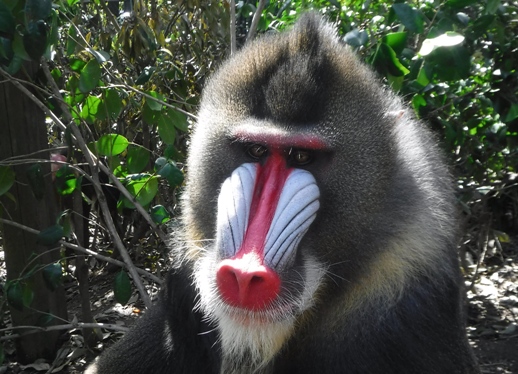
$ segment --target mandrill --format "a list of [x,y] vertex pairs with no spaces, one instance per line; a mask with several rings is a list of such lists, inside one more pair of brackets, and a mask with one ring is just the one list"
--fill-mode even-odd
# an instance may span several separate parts
[[337,37],[332,26],[315,14],[306,14],[290,31],[258,38],[224,63],[209,81],[202,96],[199,119],[193,133],[188,162],[188,178],[183,203],[183,215],[172,251],[175,263],[159,301],[124,338],[101,355],[86,372],[90,374],[247,373],[446,374],[479,372],[464,331],[461,283],[456,247],[454,211],[450,176],[431,134],[411,113]]

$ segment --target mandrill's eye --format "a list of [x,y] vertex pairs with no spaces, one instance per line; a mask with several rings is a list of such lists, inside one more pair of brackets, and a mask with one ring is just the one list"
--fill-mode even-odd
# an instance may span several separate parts
[[250,156],[256,159],[260,159],[261,157],[265,156],[268,150],[267,147],[264,146],[260,144],[253,144],[248,147],[247,151]]
[[309,163],[313,160],[313,154],[311,151],[298,149],[291,149],[290,152],[290,160],[292,164],[300,166],[305,165]]

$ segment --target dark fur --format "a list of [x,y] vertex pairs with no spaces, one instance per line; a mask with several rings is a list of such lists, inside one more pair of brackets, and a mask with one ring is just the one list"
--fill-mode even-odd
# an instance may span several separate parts
[[[382,88],[370,71],[332,35],[331,28],[314,15],[306,15],[291,32],[264,37],[239,53],[222,67],[206,88],[189,160],[189,178],[184,206],[184,226],[187,246],[197,240],[213,239],[218,188],[236,167],[246,161],[242,145],[229,138],[229,129],[250,120],[274,124],[284,130],[297,131],[308,129],[329,140],[331,149],[306,168],[314,175],[321,192],[321,208],[315,221],[301,243],[293,270],[280,276],[291,281],[291,294],[296,295],[303,282],[294,282],[293,273],[302,278],[305,256],[312,255],[329,270],[316,295],[314,307],[299,316],[292,335],[268,364],[256,370],[246,368],[246,357],[236,358],[245,364],[233,369],[224,366],[217,323],[208,320],[195,306],[200,296],[193,282],[194,267],[203,252],[193,247],[176,257],[181,266],[172,270],[160,301],[121,341],[102,355],[97,363],[97,373],[109,374],[154,373],[275,373],[424,374],[477,373],[478,369],[465,335],[459,270],[457,261],[450,179],[430,134],[406,109],[392,93]],[[169,329],[168,339],[163,333]]]

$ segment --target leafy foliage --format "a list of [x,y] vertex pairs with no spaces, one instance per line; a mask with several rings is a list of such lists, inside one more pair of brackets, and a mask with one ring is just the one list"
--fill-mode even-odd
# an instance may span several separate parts
[[[76,214],[68,199],[78,191],[88,212],[96,207],[92,182],[97,172],[80,146],[75,130],[79,130],[93,156],[106,168],[99,176],[107,199],[113,201],[109,212],[119,222],[133,221],[118,231],[127,244],[134,244],[132,236],[139,223],[133,211],[141,205],[154,222],[163,225],[174,215],[176,192],[183,184],[186,140],[204,82],[229,50],[229,6],[228,2],[145,0],[118,1],[88,0],[0,0],[0,70],[10,75],[23,74],[23,61],[42,61],[40,80],[31,83],[39,88],[36,96],[47,106],[49,143],[56,148],[56,155],[51,156],[55,189],[62,202],[57,224],[40,231],[39,243],[52,246],[61,239],[71,240],[75,229],[70,218]],[[518,39],[518,7],[515,2],[502,0],[424,0],[412,1],[299,0],[293,1],[267,1],[258,24],[259,33],[289,27],[303,12],[313,9],[335,22],[344,41],[378,72],[380,78],[401,94],[418,117],[431,124],[451,161],[457,181],[457,196],[469,229],[467,236],[475,255],[481,256],[481,233],[492,231],[497,242],[507,240],[502,231],[518,231],[518,187],[516,181],[518,162]],[[8,303],[19,309],[30,305],[32,289],[26,281],[35,269],[30,269],[5,286]],[[255,0],[236,1],[236,30],[238,47],[245,43],[258,4]],[[35,197],[45,199],[40,163],[50,160],[32,160],[27,176]],[[0,160],[0,195],[10,196],[9,190],[17,180],[10,161]],[[48,288],[58,287],[67,265],[64,259],[61,264],[50,264],[41,270]],[[131,295],[131,281],[124,270],[117,275],[114,285],[116,299],[125,304]],[[154,269],[160,256],[153,252],[146,254]],[[95,247],[103,237],[92,238],[90,246]],[[130,194],[119,193],[118,180]]]

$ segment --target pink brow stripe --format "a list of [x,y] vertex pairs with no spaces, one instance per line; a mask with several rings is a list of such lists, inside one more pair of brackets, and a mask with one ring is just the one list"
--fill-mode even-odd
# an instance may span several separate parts
[[277,134],[253,132],[248,132],[244,130],[238,130],[233,134],[236,139],[243,142],[252,142],[267,145],[276,148],[283,148],[290,147],[301,148],[311,150],[321,150],[329,148],[329,145],[321,138],[315,135],[291,135]]

